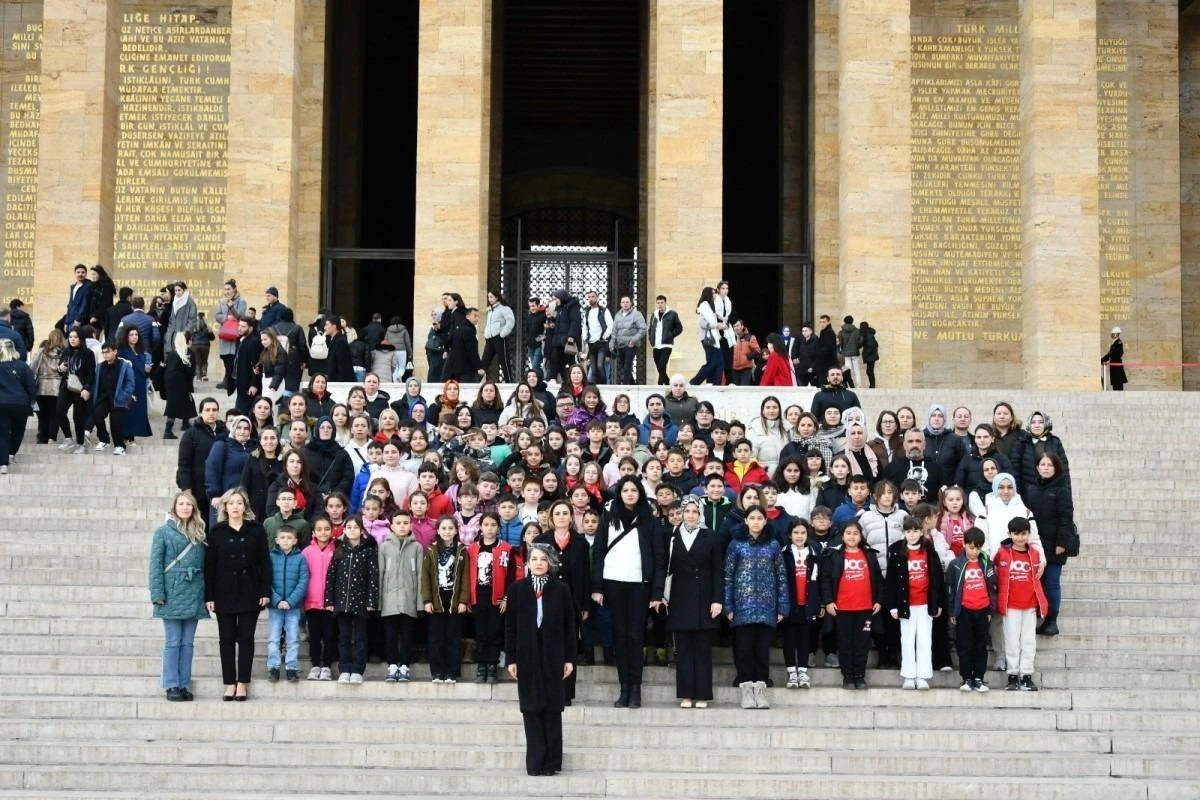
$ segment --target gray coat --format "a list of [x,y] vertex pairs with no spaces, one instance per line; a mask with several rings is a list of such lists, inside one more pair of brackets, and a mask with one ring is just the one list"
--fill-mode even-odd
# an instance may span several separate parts
[[[248,307],[245,299],[239,294],[232,303],[232,309],[223,298],[217,305],[213,317],[216,323],[218,332],[227,315],[227,310],[234,318],[239,320],[246,316]],[[236,355],[238,341],[227,341],[219,340],[219,356]]]
[[640,311],[632,309],[627,313],[619,309],[613,317],[613,326],[612,347],[617,348],[638,346],[645,335],[647,330],[646,320]]
[[[149,572],[149,594],[153,604],[153,617],[167,619],[206,619],[209,615],[205,607],[205,579],[204,575],[206,548],[202,542],[187,550],[188,539],[176,526],[174,521],[167,521],[154,532],[151,549]],[[186,550],[186,554],[167,572],[167,568]]]
[[415,618],[421,606],[420,597],[420,577],[424,551],[420,544],[411,535],[403,541],[390,534],[379,547],[380,616],[406,615]]
[[489,307],[484,332],[485,339],[496,337],[506,338],[511,335],[515,327],[515,319],[511,307],[499,304]]
[[193,330],[198,320],[198,311],[194,300],[189,296],[183,307],[177,310],[172,309],[172,313],[167,328],[164,344],[164,351],[169,352],[174,348],[175,334]]

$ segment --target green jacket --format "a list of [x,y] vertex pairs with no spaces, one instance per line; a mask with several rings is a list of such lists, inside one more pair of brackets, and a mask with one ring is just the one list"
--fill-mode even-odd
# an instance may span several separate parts
[[[438,566],[437,539],[425,553],[421,566],[420,594],[422,604],[431,603],[436,614],[447,610],[442,607],[437,572]],[[452,613],[459,604],[469,605],[470,589],[466,574],[469,559],[465,547],[455,542],[455,551],[453,569],[454,576],[452,598],[451,602],[455,609],[451,609]]]
[[167,521],[154,532],[151,549],[149,572],[149,592],[153,607],[153,617],[167,619],[206,619],[209,615],[205,606],[205,545],[201,543],[188,548],[188,539],[176,526],[173,521]]
[[267,535],[268,548],[273,548],[279,528],[286,524],[290,526],[296,531],[298,541],[297,549],[302,550],[311,542],[311,526],[302,514],[294,512],[290,517],[285,520],[279,511],[262,522]]

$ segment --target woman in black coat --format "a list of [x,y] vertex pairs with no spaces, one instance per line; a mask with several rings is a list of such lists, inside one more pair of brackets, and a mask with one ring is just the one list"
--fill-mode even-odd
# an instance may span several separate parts
[[190,350],[191,334],[188,330],[175,334],[175,340],[166,356],[164,369],[163,392],[166,402],[164,414],[165,420],[164,439],[176,439],[174,428],[174,420],[180,420],[181,429],[197,416],[197,412],[193,397],[194,387],[195,366],[192,362]]
[[244,490],[236,488],[228,491],[219,499],[217,523],[208,534],[205,567],[205,597],[207,610],[217,616],[223,683],[225,687],[224,700],[246,700],[251,679],[257,621],[260,612],[268,603],[271,591],[271,569],[265,531],[254,519]]
[[326,363],[328,381],[334,382],[344,382],[351,383],[355,381],[355,376],[352,356],[347,339],[343,331],[340,318],[328,317],[324,321],[323,328],[329,352]]
[[557,563],[552,547],[536,543],[530,546],[529,565],[531,576],[515,583],[508,591],[505,618],[505,651],[510,675],[517,681],[519,701],[527,739],[526,766],[529,775],[552,775],[562,770],[562,715],[566,702],[564,682],[573,675],[576,636],[575,615],[570,589],[564,581],[553,580],[552,571]]
[[713,698],[712,681],[712,650],[714,634],[719,625],[723,596],[723,553],[720,536],[702,525],[702,515],[699,499],[693,495],[683,498],[683,523],[671,533],[666,571],[671,586],[667,602],[667,627],[674,635],[677,662],[676,679],[677,696],[682,708],[705,708]]
[[1065,472],[1062,460],[1055,453],[1045,452],[1036,462],[1037,479],[1026,486],[1023,499],[1034,517],[1045,554],[1046,567],[1042,577],[1043,588],[1048,602],[1048,615],[1037,629],[1037,633],[1046,636],[1058,635],[1057,618],[1061,601],[1061,572],[1069,556],[1078,555],[1079,540],[1074,517],[1073,498],[1068,476]]
[[339,493],[349,496],[354,478],[354,470],[349,455],[337,441],[334,423],[330,417],[321,417],[314,428],[312,437],[304,449],[304,456],[309,468],[309,476],[321,499],[335,493]]
[[445,379],[453,379],[463,382],[477,382],[482,376],[481,363],[478,348],[477,330],[475,323],[478,319],[478,311],[474,309],[467,311],[456,309],[453,313],[451,319],[452,326],[447,339],[448,346],[443,375]]
[[253,451],[243,467],[241,485],[249,496],[250,506],[257,520],[265,520],[276,512],[267,513],[267,504],[268,492],[282,471],[278,431],[273,428],[264,428],[259,433],[259,446]]
[[[585,538],[574,529],[572,508],[568,502],[560,499],[555,501],[549,509],[550,529],[534,541],[552,548],[560,564],[556,572],[557,577],[571,589],[576,629],[589,618],[590,593],[590,550]],[[571,705],[575,695],[575,677],[573,673],[565,682],[566,705]],[[578,650],[577,645],[567,652],[573,662]]]
[[614,647],[621,690],[614,707],[640,708],[644,641],[647,610],[661,607],[665,578],[665,552],[659,522],[647,502],[641,480],[633,476],[626,476],[617,483],[609,510],[603,514],[592,548],[592,600],[596,605],[609,605],[612,622]]

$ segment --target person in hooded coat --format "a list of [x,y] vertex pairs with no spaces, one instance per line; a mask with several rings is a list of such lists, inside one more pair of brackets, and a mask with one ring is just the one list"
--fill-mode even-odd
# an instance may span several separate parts
[[518,697],[527,739],[526,766],[528,775],[552,775],[562,770],[562,716],[566,699],[564,680],[573,673],[576,642],[575,611],[570,588],[563,582],[552,579],[558,559],[550,546],[536,543],[530,546],[529,561],[530,576],[514,583],[506,595],[505,632],[505,653],[509,674],[517,681]]
[[175,334],[173,341],[173,349],[166,354],[164,373],[164,392],[166,403],[164,414],[165,422],[164,439],[177,439],[173,426],[176,419],[180,420],[181,426],[185,426],[196,416],[197,412],[193,396],[194,388],[195,366],[192,362],[190,349],[191,333],[186,330]]
[[337,493],[349,496],[355,475],[349,455],[341,444],[337,443],[335,426],[331,417],[321,416],[314,428],[311,439],[305,446],[303,452],[314,487],[322,497]]

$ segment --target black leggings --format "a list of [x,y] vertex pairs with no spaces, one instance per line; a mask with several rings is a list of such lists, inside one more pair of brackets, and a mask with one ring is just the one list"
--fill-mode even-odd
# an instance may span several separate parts
[[738,683],[749,682],[766,682],[769,677],[769,650],[775,629],[767,624],[756,623],[733,626],[734,644],[734,657]]
[[669,360],[672,354],[673,347],[660,348],[652,349],[653,360],[658,374],[657,385],[669,385],[668,366]]
[[347,613],[338,613],[337,618],[339,649],[339,673],[362,674],[365,670],[367,655],[367,618]]
[[416,618],[402,614],[382,616],[384,647],[384,657],[388,664],[403,665],[409,665],[413,663],[413,648],[416,625]]
[[310,651],[311,664],[315,667],[330,667],[337,656],[337,628],[334,612],[311,608],[306,614]]
[[59,393],[56,408],[59,427],[69,439],[72,435],[71,419],[74,421],[74,438],[78,446],[84,442],[88,409],[88,403],[78,393],[74,393],[64,389]]
[[648,604],[648,587],[643,583],[604,581],[604,600],[610,609],[612,621],[614,647],[619,681],[621,685],[640,685],[642,681],[643,651]]
[[[804,618],[804,610],[798,610],[782,622],[784,660],[787,667],[798,667],[807,668],[810,642],[810,621]],[[816,619],[816,627],[820,627],[821,621]]]
[[873,614],[871,610],[859,611],[845,611],[839,610],[835,618],[838,638],[840,669],[845,680],[864,680],[873,624]]
[[259,614],[257,610],[253,612],[235,613],[231,614],[217,613],[219,648],[223,683],[227,686],[235,683],[249,683],[251,679],[255,647],[255,632]]
[[[473,607],[476,647],[475,660],[478,665],[497,665],[499,657],[499,653],[503,646],[504,636],[504,628],[502,618],[498,607],[492,604],[490,596],[485,599],[480,597],[481,602]],[[569,650],[567,654],[568,658],[573,657],[573,652]]]
[[57,404],[57,397],[50,395],[38,395],[36,399],[37,407],[38,427],[37,442],[43,443],[55,440],[59,430]]

